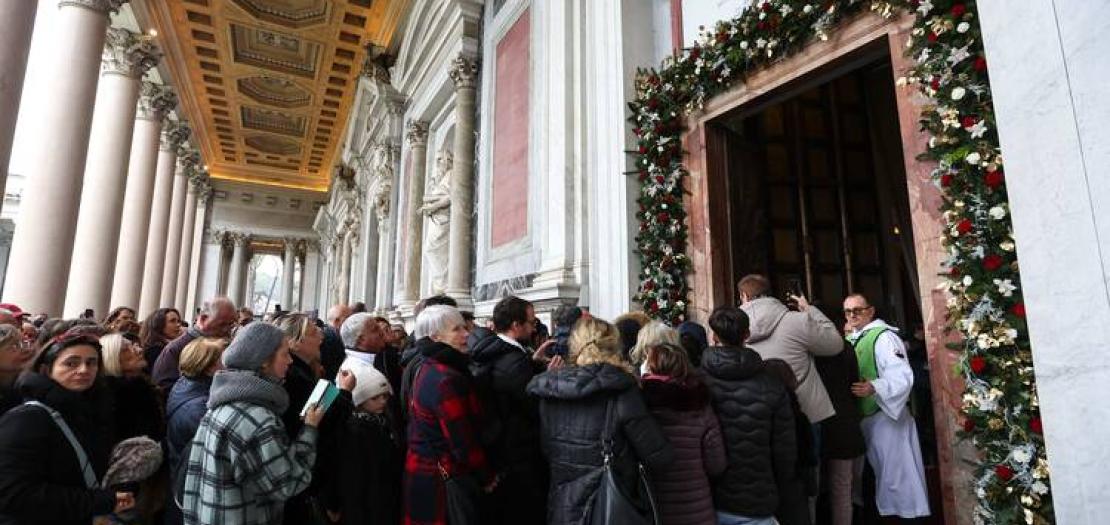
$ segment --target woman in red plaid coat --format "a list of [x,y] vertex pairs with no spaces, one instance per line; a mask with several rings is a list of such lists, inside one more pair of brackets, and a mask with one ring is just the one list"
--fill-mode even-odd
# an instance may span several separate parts
[[429,335],[417,342],[417,348],[425,358],[415,376],[409,409],[408,450],[405,462],[404,501],[404,525],[447,525],[446,478],[456,478],[475,488],[474,498],[480,497],[483,489],[488,493],[496,482],[479,439],[479,430],[482,416],[480,403],[468,368],[469,360],[466,350],[467,331],[465,322],[455,307],[436,305],[424,309],[416,320],[416,332]]

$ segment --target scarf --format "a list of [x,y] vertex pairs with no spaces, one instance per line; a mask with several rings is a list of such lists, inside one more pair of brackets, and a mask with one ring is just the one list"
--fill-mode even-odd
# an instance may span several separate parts
[[218,371],[212,380],[212,384],[207,405],[209,409],[233,402],[244,402],[258,405],[268,409],[277,414],[284,414],[289,404],[289,398],[287,392],[273,379],[265,377],[253,371],[227,369]]
[[468,354],[461,352],[446,344],[427,339],[421,341],[418,345],[419,350],[426,358],[433,359],[457,371],[468,378],[473,377],[469,368],[470,359]]

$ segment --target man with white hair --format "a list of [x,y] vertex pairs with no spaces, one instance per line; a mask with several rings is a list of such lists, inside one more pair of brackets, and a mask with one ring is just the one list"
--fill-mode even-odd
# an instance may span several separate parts
[[377,356],[385,347],[386,340],[384,331],[373,315],[363,312],[352,315],[345,320],[340,329],[340,335],[343,342],[347,357],[346,361],[359,361],[367,365],[374,366]]
[[206,302],[194,325],[189,327],[182,335],[168,344],[157,358],[152,370],[152,379],[164,391],[168,391],[179,378],[179,360],[181,352],[190,342],[200,337],[228,338],[232,328],[237,322],[237,313],[234,303],[226,297],[218,296]]

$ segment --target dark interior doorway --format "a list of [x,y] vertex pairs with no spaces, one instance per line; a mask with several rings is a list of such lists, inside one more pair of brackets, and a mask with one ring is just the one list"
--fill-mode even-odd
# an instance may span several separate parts
[[[842,301],[850,293],[864,293],[877,309],[877,315],[898,328],[908,344],[915,373],[915,393],[913,401],[932,502],[933,522],[942,522],[939,474],[927,362],[922,332],[922,316],[910,210],[891,65],[887,55],[872,54],[823,72],[741,107],[738,111],[716,122],[725,141],[729,198],[730,266],[734,284],[743,274],[762,273],[770,277],[777,296],[801,292],[839,326],[843,326]],[[828,523],[820,512],[818,523]]]

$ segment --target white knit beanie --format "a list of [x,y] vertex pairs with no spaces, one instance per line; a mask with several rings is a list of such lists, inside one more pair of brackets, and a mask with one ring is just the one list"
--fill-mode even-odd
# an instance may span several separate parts
[[386,377],[379,371],[371,366],[357,360],[347,359],[339,369],[350,371],[356,377],[356,385],[352,393],[352,401],[356,407],[361,405],[364,401],[387,392],[392,395],[392,389]]

